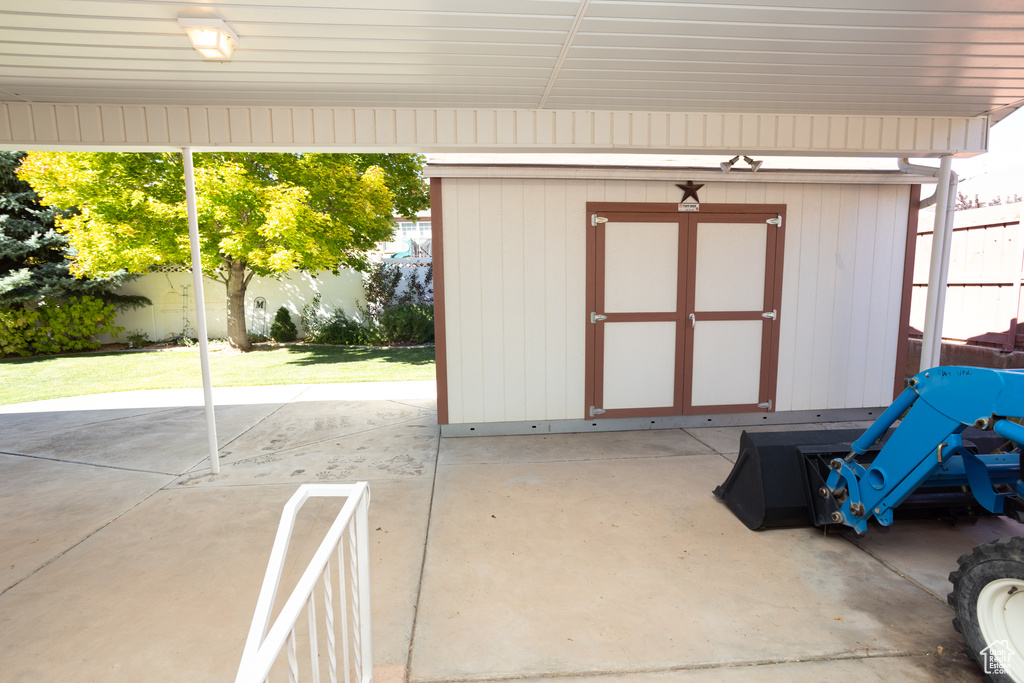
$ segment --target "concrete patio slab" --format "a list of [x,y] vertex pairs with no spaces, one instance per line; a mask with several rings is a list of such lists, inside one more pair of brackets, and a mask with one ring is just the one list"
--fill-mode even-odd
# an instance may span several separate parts
[[[180,407],[173,410],[158,411],[90,424],[87,429],[76,427],[4,435],[4,450],[9,453],[36,456],[134,470],[181,475],[208,457],[205,414],[202,408]],[[221,406],[215,409],[219,444],[226,444],[252,428],[284,404],[259,404],[242,406]]]
[[281,407],[231,441],[221,452],[222,465],[262,455],[338,439],[350,435],[428,418],[436,422],[434,411],[390,401],[323,400],[288,404]]
[[[560,463],[561,454],[553,453],[550,463],[439,466],[410,678],[417,682],[660,670],[856,656],[919,655],[962,647],[948,608],[841,538],[823,537],[812,528],[754,533],[742,526],[709,492],[728,474],[731,465],[719,454]],[[443,463],[450,440],[442,441]]]
[[564,434],[497,437],[473,437],[445,439],[440,456],[440,464],[472,464],[550,462],[555,458],[566,461],[688,455],[708,453],[710,449],[683,430],[669,429],[638,432],[611,432],[576,434]]
[[[177,486],[260,484],[288,484],[387,480],[424,477],[431,478],[437,454],[438,430],[434,417],[403,421],[399,423],[269,452],[257,452],[249,457],[236,443],[230,459],[223,459],[220,475],[211,475],[208,466],[201,462],[187,475],[176,481]],[[278,440],[279,445],[290,443]],[[250,441],[251,447],[259,443]]]
[[852,533],[843,534],[847,539],[888,566],[895,568],[904,575],[944,602],[951,588],[947,575],[958,568],[957,560],[960,555],[970,552],[975,546],[1006,537],[1024,535],[1024,526],[1007,518],[980,518],[974,526],[951,526],[942,522],[929,520],[897,520],[890,528],[873,524],[863,536]]
[[[979,681],[978,668],[964,654],[944,652],[918,656],[872,658],[857,656],[846,658],[771,664],[757,664],[631,673],[608,672],[600,675],[575,677],[571,679],[574,683],[726,683],[734,682],[743,683],[818,683],[822,681],[852,680],[868,683],[891,683],[895,681],[910,683],[933,683],[938,680],[947,683],[968,683]],[[536,683],[551,681],[550,677],[505,679],[519,683]],[[504,683],[500,680],[490,679],[494,683]]]
[[144,415],[166,411],[172,409],[167,407],[103,409],[57,410],[45,409],[41,405],[38,409],[22,412],[2,412],[6,409],[11,410],[13,406],[0,406],[0,435],[0,449],[9,448],[8,438],[17,435],[21,437],[42,432],[72,428],[81,428],[89,425],[106,421]]
[[[226,487],[160,492],[65,554],[0,596],[0,661],[4,662],[5,681],[222,681],[234,678],[283,504],[294,493],[294,486]],[[371,541],[376,662],[405,669],[431,489],[411,482],[377,482],[372,489]],[[290,571],[280,594],[282,601],[336,513],[339,503],[309,502],[297,522],[287,565]]]
[[[95,410],[112,410],[165,409],[179,407],[202,407],[204,403],[203,391],[199,388],[182,388],[180,389],[139,390],[109,393],[90,394],[0,406],[0,415],[21,415],[25,414],[77,412]],[[216,405],[252,405],[264,403],[287,403],[301,400],[301,395],[314,385],[275,385],[269,386],[213,387],[213,395]]]
[[169,483],[172,478],[165,475],[104,469],[82,465],[0,454],[0,520],[0,544],[3,560],[0,564],[0,593],[59,556]]
[[[0,518],[16,520],[0,530],[4,564],[0,587],[0,653],[4,681],[217,681],[233,679],[283,504],[302,482],[369,480],[375,671],[378,683],[488,680],[530,681],[561,674],[586,683],[660,683],[664,681],[818,681],[841,676],[883,681],[980,681],[980,670],[963,656],[963,640],[951,628],[945,579],[961,551],[1019,528],[1003,520],[984,520],[975,527],[954,529],[925,522],[905,522],[858,537],[823,536],[812,528],[751,533],[710,493],[730,471],[742,428],[441,439],[436,425],[433,382],[216,389],[223,474],[208,475],[200,391],[191,390],[105,395],[0,408],[1,437],[50,453],[51,460],[0,453]],[[282,600],[337,508],[310,502],[296,527]],[[859,424],[775,426],[777,430],[863,427]],[[187,475],[181,449],[197,449]],[[74,464],[83,452],[91,464]]]

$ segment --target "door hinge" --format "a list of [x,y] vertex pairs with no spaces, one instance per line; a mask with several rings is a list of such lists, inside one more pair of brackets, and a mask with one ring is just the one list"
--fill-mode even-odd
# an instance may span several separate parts
[[590,322],[593,324],[607,319],[607,316],[599,314],[595,312],[591,312],[590,317]]
[[783,216],[779,215],[775,218],[767,219],[766,223],[771,225],[780,226],[781,228],[782,222],[782,217]]
[[595,406],[589,406],[589,416],[592,418],[605,413],[606,411],[603,409],[596,408]]
[[771,311],[762,313],[761,316],[762,318],[772,320],[777,320],[777,313],[775,309]]
[[592,227],[596,227],[599,224],[608,222],[608,218],[598,216],[596,213],[591,215],[591,223]]
[[772,408],[772,402],[770,399],[766,402],[757,404],[757,407],[763,409],[770,411]]

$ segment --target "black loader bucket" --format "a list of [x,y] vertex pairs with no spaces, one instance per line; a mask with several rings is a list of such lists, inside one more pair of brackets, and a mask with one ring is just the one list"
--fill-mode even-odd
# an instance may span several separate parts
[[[742,432],[736,464],[725,481],[713,491],[746,527],[753,530],[803,526],[831,526],[831,513],[837,508],[832,498],[824,499],[816,493],[824,485],[829,473],[828,463],[834,458],[847,456],[853,442],[862,434],[862,430],[814,430],[785,432]],[[896,511],[899,516],[935,518],[956,523],[968,522],[987,513],[975,503],[973,496],[957,488],[947,489],[937,483],[923,486],[906,500]],[[976,453],[991,453],[1002,441],[1002,437],[968,427],[962,434],[965,447]],[[857,460],[864,466],[870,463],[891,434],[892,430]]]
[[822,447],[835,445],[834,451],[840,452],[859,437],[862,432],[858,430],[820,430],[785,432],[742,432],[738,457],[733,469],[723,484],[715,489],[714,493],[749,529],[756,530],[785,527],[815,525],[815,516],[805,461],[801,447],[812,447],[818,451]]

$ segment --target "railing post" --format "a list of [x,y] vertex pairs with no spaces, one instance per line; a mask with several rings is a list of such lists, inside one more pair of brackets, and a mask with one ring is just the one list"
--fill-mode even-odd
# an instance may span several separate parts
[[359,579],[359,606],[360,614],[359,625],[362,637],[362,659],[363,663],[362,680],[367,683],[373,680],[372,626],[371,615],[370,592],[370,580],[368,507],[369,501],[368,496],[363,496],[355,516],[358,548],[357,555]]

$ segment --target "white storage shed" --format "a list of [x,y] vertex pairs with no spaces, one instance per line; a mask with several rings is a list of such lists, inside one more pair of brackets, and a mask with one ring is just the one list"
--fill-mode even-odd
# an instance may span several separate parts
[[933,179],[892,171],[736,171],[727,175],[717,168],[651,168],[433,163],[428,167],[433,203],[439,418],[446,435],[529,433],[871,418],[902,389],[920,188]]

